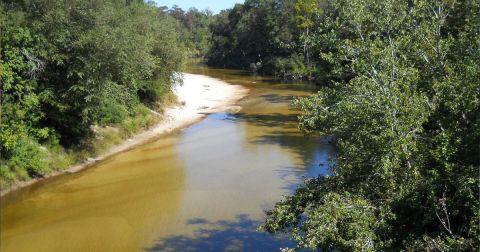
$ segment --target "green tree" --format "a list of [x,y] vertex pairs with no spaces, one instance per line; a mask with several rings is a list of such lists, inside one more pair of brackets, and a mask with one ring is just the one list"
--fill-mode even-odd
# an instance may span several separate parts
[[[300,53],[297,46],[298,42],[299,32],[296,26],[293,13],[295,1],[293,0],[284,1],[262,0],[249,0],[242,4],[237,4],[233,9],[224,11],[216,16],[216,20],[210,27],[212,35],[212,45],[207,57],[207,63],[211,65],[249,69],[260,73],[282,75],[286,77],[298,76],[294,72],[299,73],[300,76],[304,75],[303,69],[304,63],[298,64],[296,55]],[[290,59],[293,55],[295,59]]]
[[319,6],[319,0],[297,0],[294,6],[295,14],[296,21],[299,28],[303,30],[300,40],[303,42],[303,51],[305,63],[309,69],[311,67],[310,60],[310,49],[311,39],[310,32],[314,25],[315,16],[321,14],[321,9]]
[[0,163],[2,180],[11,173],[20,175],[21,179],[44,174],[48,168],[45,164],[46,156],[53,156],[50,149],[40,146],[60,142],[65,148],[78,149],[93,136],[92,126],[97,125],[117,124],[146,110],[145,106],[157,107],[169,90],[175,72],[181,69],[184,58],[184,49],[173,18],[160,12],[158,8],[143,1],[130,1],[116,0],[100,1],[26,0],[22,1],[2,0],[0,4],[1,12],[1,58],[1,84]]
[[[45,165],[40,158],[44,155],[35,141],[47,137],[50,130],[39,125],[39,121],[44,117],[40,109],[42,94],[38,92],[38,87],[35,78],[43,71],[44,63],[33,55],[35,50],[34,46],[38,38],[22,25],[25,21],[21,12],[6,13],[0,3],[1,18],[0,23],[1,30],[0,63],[0,156],[3,160],[8,159],[17,165],[21,165],[28,174],[24,173],[20,176],[35,176],[44,172]],[[0,161],[0,174],[7,174],[12,169],[12,165]]]
[[296,104],[304,113],[299,118],[301,128],[308,132],[334,137],[338,152],[332,172],[332,176],[310,180],[292,196],[286,198],[271,211],[264,227],[269,232],[290,232],[300,247],[330,249],[342,251],[384,250],[469,251],[479,247],[479,184],[478,171],[480,167],[478,156],[480,137],[480,86],[479,33],[480,21],[478,15],[480,8],[478,1],[453,2],[447,1],[416,1],[411,3],[400,1],[350,1],[338,0],[331,3],[332,9],[326,13],[325,28],[317,37],[327,40],[318,43],[333,44],[332,51],[322,53],[323,61],[332,62],[330,66],[337,76],[351,76],[324,88],[312,97],[297,100]]

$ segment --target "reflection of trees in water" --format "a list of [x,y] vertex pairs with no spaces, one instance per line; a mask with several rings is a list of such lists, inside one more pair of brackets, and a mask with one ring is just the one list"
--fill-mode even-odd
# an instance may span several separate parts
[[266,114],[239,113],[238,113],[235,116],[234,120],[243,120],[247,121],[250,125],[256,126],[273,127],[281,129],[296,129],[297,121],[297,115],[295,114],[270,113]]
[[[329,168],[331,164],[329,159],[334,158],[335,151],[332,145],[328,143],[327,139],[323,139],[318,136],[306,136],[298,130],[297,114],[291,113],[242,113],[236,114],[234,120],[243,120],[247,122],[245,131],[250,144],[259,145],[267,145],[280,146],[283,154],[291,156],[294,161],[293,166],[279,168],[280,176],[284,176],[293,175],[300,176],[304,175],[308,177],[330,174]],[[287,96],[279,96],[271,95],[267,97],[262,97],[273,102],[285,102]]]
[[[145,249],[145,251],[203,251],[201,252],[218,251],[279,251],[280,247],[294,246],[294,243],[285,237],[273,236],[269,234],[255,231],[262,223],[261,221],[252,220],[248,215],[242,214],[236,216],[235,220],[223,220],[214,222],[210,222],[205,219],[192,219],[187,222],[188,225],[195,225],[199,226],[194,232],[194,236],[192,237],[181,235],[177,235],[158,240],[156,244],[150,248]],[[205,228],[204,226],[214,226],[214,229]]]
[[290,103],[294,100],[294,96],[290,95],[269,94],[265,94],[260,96],[261,97],[267,102],[270,103],[282,103],[286,104]]

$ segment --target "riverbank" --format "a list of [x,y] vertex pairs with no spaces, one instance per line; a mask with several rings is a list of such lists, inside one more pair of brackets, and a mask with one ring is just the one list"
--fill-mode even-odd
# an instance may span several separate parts
[[114,155],[128,150],[176,130],[184,128],[200,120],[211,113],[229,110],[237,110],[240,108],[232,106],[240,99],[247,95],[249,90],[239,85],[232,85],[214,78],[201,75],[183,73],[183,84],[175,86],[173,91],[181,105],[171,106],[165,109],[160,122],[151,128],[138,134],[118,145],[114,146],[99,156],[93,157],[62,171],[58,171],[48,174],[43,177],[25,181],[17,182],[6,188],[2,188],[0,192],[0,197],[15,190],[31,185],[39,181],[65,173],[74,173],[90,167],[98,162]]

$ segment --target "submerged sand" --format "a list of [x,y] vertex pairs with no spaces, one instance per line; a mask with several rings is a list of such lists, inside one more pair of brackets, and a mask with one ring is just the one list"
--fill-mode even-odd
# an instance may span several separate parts
[[176,130],[186,127],[200,120],[209,114],[229,110],[239,110],[239,106],[233,106],[236,102],[247,95],[249,90],[243,86],[237,85],[233,85],[217,79],[202,75],[183,73],[183,83],[174,86],[173,91],[177,97],[181,105],[172,106],[165,109],[162,120],[156,125],[150,129],[138,134],[122,143],[111,148],[103,154],[73,166],[63,171],[51,173],[43,178],[29,180],[29,181],[17,183],[10,187],[1,190],[0,197],[19,188],[25,187],[46,178],[56,176],[65,172],[74,173],[91,166],[98,162],[114,155],[128,150]]

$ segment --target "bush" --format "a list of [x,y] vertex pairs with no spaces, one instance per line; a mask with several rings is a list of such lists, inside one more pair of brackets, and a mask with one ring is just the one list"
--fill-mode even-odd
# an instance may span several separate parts
[[110,124],[119,123],[123,121],[128,115],[128,108],[124,105],[114,101],[110,100],[106,100],[99,110],[98,115],[98,121],[99,125],[106,125]]
[[130,137],[134,134],[142,129],[146,129],[154,124],[158,120],[156,118],[148,108],[143,105],[138,105],[135,109],[135,116],[127,117],[119,126],[123,133],[123,137],[126,138]]
[[286,79],[301,79],[307,77],[309,74],[309,69],[304,65],[302,57],[298,55],[293,55],[287,58],[277,57],[273,58],[266,63],[262,70],[263,73],[272,75]]
[[47,169],[47,165],[45,159],[47,156],[47,150],[43,148],[36,142],[31,139],[23,138],[18,143],[14,149],[12,149],[10,158],[6,165],[11,171],[16,170],[23,170],[27,172],[28,176],[33,177],[41,177],[46,173]]

